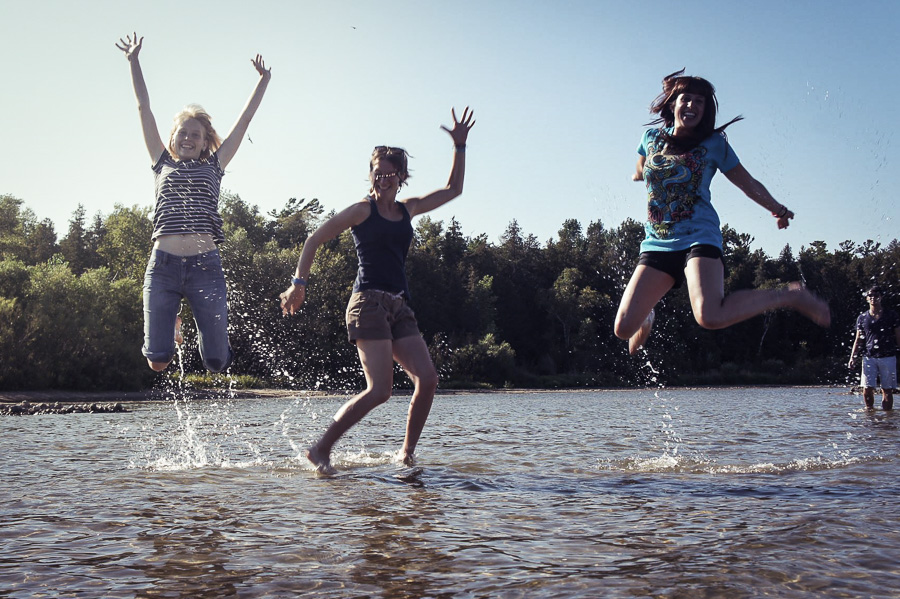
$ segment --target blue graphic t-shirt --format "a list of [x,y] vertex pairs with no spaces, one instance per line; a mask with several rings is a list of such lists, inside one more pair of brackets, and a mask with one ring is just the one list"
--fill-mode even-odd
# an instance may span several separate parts
[[713,134],[687,153],[671,155],[664,153],[666,143],[660,135],[661,130],[654,128],[645,132],[638,150],[639,154],[646,157],[643,174],[648,189],[648,219],[645,225],[645,238],[641,245],[641,251],[680,251],[702,243],[722,248],[722,240],[719,218],[711,203],[709,186],[716,171],[726,172],[739,164],[738,158],[722,134]]

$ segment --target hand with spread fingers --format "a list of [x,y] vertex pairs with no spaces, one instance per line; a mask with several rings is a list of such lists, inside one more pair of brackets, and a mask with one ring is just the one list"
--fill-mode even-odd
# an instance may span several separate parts
[[461,146],[465,145],[470,130],[475,123],[473,111],[466,107],[463,112],[462,119],[458,120],[454,109],[451,109],[453,121],[452,129],[442,125],[441,128],[449,133],[456,146]]
[[127,35],[124,39],[120,38],[119,43],[115,44],[117,48],[123,51],[130,62],[133,58],[137,58],[141,49],[143,40],[143,35],[139,38],[135,32],[131,35]]

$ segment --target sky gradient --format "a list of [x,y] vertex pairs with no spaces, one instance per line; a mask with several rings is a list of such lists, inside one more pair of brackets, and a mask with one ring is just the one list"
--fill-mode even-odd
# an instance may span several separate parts
[[200,103],[211,113],[219,133],[227,133],[258,79],[249,59],[261,52],[273,78],[246,139],[227,170],[222,186],[265,212],[283,207],[289,198],[318,198],[328,210],[339,210],[366,195],[368,158],[374,145],[402,145],[412,154],[409,195],[424,193],[447,183],[453,145],[440,125],[450,123],[450,107],[473,107],[477,122],[469,137],[465,194],[430,215],[446,222],[455,216],[466,235],[486,234],[495,244],[513,219],[542,243],[555,236],[566,218],[617,226],[626,218],[644,220],[646,189],[630,179],[651,100],[659,93],[661,77],[681,68],[710,80],[717,88],[720,124],[739,114],[746,118],[728,129],[729,140],[745,167],[797,215],[789,229],[778,232],[774,219],[719,175],[711,191],[722,222],[754,237],[753,247],[776,256],[787,243],[796,251],[818,239],[833,250],[843,240],[888,242],[896,238],[900,209],[888,185],[898,177],[888,158],[898,142],[891,106],[900,93],[895,59],[900,53],[900,3],[892,0],[707,2],[689,0],[672,5],[666,14],[649,13],[638,4],[614,1],[348,2],[216,2],[207,9],[185,10],[170,0],[145,3],[100,0],[82,3],[1,0],[0,49],[5,57],[0,117],[0,193],[18,197],[41,218],[51,218],[61,239],[78,204],[85,205],[89,222],[97,211],[107,215],[115,205],[153,205],[153,178],[142,136],[126,59],[113,43],[132,30],[145,37],[141,57],[153,111],[165,139],[173,116],[187,103]]

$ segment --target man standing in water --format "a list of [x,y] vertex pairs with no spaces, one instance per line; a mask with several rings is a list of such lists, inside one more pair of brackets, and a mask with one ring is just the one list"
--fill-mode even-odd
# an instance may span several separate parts
[[868,409],[874,409],[874,395],[876,383],[880,380],[883,398],[882,403],[883,410],[891,410],[893,406],[893,392],[897,385],[896,355],[900,344],[900,317],[893,311],[882,307],[883,290],[875,285],[865,294],[870,308],[858,317],[856,325],[856,334],[848,367],[853,368],[860,340],[864,340],[861,381],[864,391],[864,401]]

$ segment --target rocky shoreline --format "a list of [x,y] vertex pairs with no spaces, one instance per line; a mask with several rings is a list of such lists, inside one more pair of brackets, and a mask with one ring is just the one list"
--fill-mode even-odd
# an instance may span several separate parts
[[60,402],[50,403],[43,402],[37,403],[32,403],[28,401],[24,401],[17,403],[10,403],[0,404],[0,415],[27,415],[50,414],[91,413],[113,413],[130,411],[121,402],[111,403],[64,403]]
[[[56,390],[0,391],[0,403],[39,402],[51,403],[58,402],[68,403],[77,402],[122,402],[159,401],[171,400],[173,396],[173,389],[153,389],[144,391],[78,391]],[[238,390],[220,389],[177,390],[178,397],[201,398],[257,398],[290,397],[301,393],[308,394],[310,392],[285,389],[242,389]]]
[[[157,390],[130,392],[97,392],[45,390],[43,391],[0,391],[0,416],[49,414],[92,413],[116,413],[129,412],[128,403],[154,401],[168,401],[172,399],[172,394]],[[196,398],[209,399],[229,398],[244,399],[282,397],[289,397],[297,393],[287,390],[193,390],[179,392],[179,397],[190,399]]]

